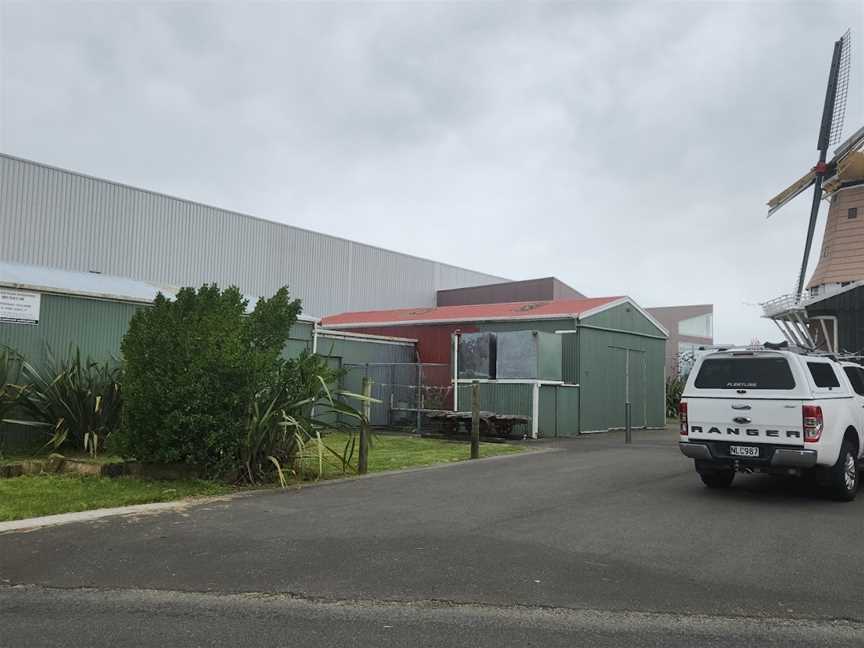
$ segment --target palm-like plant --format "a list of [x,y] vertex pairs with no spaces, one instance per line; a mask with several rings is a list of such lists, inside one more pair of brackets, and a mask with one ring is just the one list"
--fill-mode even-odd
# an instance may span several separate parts
[[666,379],[666,416],[670,418],[674,418],[678,416],[678,408],[682,395],[686,380],[682,377],[678,376],[668,376]]
[[[374,402],[379,402],[374,399],[333,387],[342,373],[329,367],[320,356],[305,354],[298,359],[286,361],[280,369],[279,378],[267,389],[258,394],[250,406],[240,457],[241,471],[240,479],[253,483],[267,479],[274,471],[283,487],[287,482],[287,475],[302,476],[304,460],[311,458],[317,462],[317,475],[322,473],[326,455],[336,459],[343,470],[347,470],[356,445],[355,440],[358,426],[367,424],[362,413],[347,403],[346,399]],[[321,439],[326,430],[344,430],[348,432],[348,440],[342,449],[333,448]]]
[[28,413],[36,423],[48,426],[53,430],[47,444],[56,450],[65,444],[80,448],[94,456],[102,449],[108,436],[119,427],[121,405],[120,368],[115,362],[98,363],[89,359],[83,361],[79,349],[71,349],[66,361],[58,361],[49,348],[47,364],[41,369],[26,361],[22,363],[22,376],[25,386],[20,389],[19,400],[22,410]]

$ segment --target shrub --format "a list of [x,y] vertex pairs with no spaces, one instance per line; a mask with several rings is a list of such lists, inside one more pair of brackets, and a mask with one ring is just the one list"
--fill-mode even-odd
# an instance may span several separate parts
[[[363,422],[361,413],[339,398],[363,398],[334,387],[344,372],[330,368],[322,357],[305,353],[298,358],[282,361],[271,384],[257,394],[250,406],[241,451],[241,464],[238,479],[252,483],[269,479],[275,471],[281,483],[285,483],[287,474],[303,477],[303,460],[318,460],[316,474],[321,474],[325,453],[337,458],[343,469],[347,468],[354,446],[353,442],[358,422]],[[322,431],[342,428],[349,430],[348,444],[342,449],[334,448],[322,441]],[[310,457],[305,451],[307,444],[314,440],[315,456]]]
[[85,450],[95,456],[98,451],[104,448],[105,442],[119,427],[121,404],[121,368],[117,362],[98,363],[90,359],[83,360],[79,349],[73,346],[65,359],[57,360],[49,348],[46,367],[40,369],[26,361],[21,362],[23,386],[18,388],[17,404],[38,423],[44,424],[52,431],[48,444],[56,450],[62,446],[70,446]]
[[126,365],[124,392],[125,403],[121,431],[116,437],[116,449],[124,455],[148,462],[189,463],[198,465],[210,476],[234,475],[240,462],[251,403],[260,402],[261,394],[271,389],[282,364],[280,357],[291,328],[301,310],[300,300],[290,300],[287,288],[283,287],[272,298],[259,300],[253,312],[246,317],[247,302],[235,286],[221,291],[216,285],[205,285],[199,289],[183,288],[172,301],[159,294],[151,308],[141,310],[133,317],[121,347]]
[[678,415],[678,408],[686,381],[686,379],[680,376],[668,376],[666,379],[666,416],[670,418],[676,418]]

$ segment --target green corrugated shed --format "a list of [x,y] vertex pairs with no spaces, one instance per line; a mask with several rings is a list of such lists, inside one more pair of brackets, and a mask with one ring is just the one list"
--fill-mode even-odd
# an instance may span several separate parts
[[583,433],[625,427],[625,401],[629,392],[633,427],[661,427],[665,425],[665,349],[666,333],[631,304],[622,304],[578,322],[575,344],[569,341],[565,348],[571,356],[563,363],[572,369],[575,365],[578,374],[572,376],[580,385],[580,429]]
[[[623,302],[590,316],[578,319],[491,321],[478,324],[480,330],[491,332],[542,331],[541,335],[559,332],[561,343],[557,360],[563,385],[541,384],[539,394],[538,432],[544,436],[573,436],[581,433],[620,428],[625,426],[625,404],[629,396],[633,428],[665,426],[665,348],[666,332],[631,302]],[[508,393],[517,388],[511,384],[508,391],[496,391],[484,385],[484,408],[507,413],[512,408]],[[517,386],[530,395],[533,376],[526,376],[526,384]],[[543,361],[547,363],[555,361],[547,357]],[[467,392],[462,385],[460,395]]]

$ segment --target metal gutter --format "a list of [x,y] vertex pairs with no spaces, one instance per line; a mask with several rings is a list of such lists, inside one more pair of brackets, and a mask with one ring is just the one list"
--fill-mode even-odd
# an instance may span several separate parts
[[562,319],[576,319],[578,315],[571,313],[556,313],[558,314],[521,316],[517,315],[482,317],[473,318],[469,316],[456,318],[424,320],[403,320],[384,322],[379,321],[326,324],[329,329],[376,327],[392,327],[422,325],[453,324],[462,323],[479,323],[497,321],[530,321]]
[[419,340],[412,338],[408,338],[388,336],[383,336],[371,334],[346,331],[332,331],[325,328],[316,327],[315,331],[313,335],[327,338],[363,341],[409,346],[415,346]]
[[[140,304],[152,305],[153,299],[147,300],[142,298],[105,293],[86,292],[26,283],[18,283],[0,280],[0,287],[50,294],[83,298],[98,300]],[[163,292],[168,297],[173,297],[173,294],[167,294]]]

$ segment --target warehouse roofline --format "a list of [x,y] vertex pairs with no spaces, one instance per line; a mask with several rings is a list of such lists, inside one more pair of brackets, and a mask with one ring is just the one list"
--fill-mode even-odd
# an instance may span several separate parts
[[486,275],[492,280],[505,283],[511,281],[506,278],[465,267],[387,248],[376,245],[306,228],[288,223],[270,219],[170,194],[90,174],[13,155],[0,151],[0,156],[8,159],[83,178],[145,193],[160,197],[185,203],[205,207],[248,219],[289,228],[339,241],[361,246],[451,268]]

